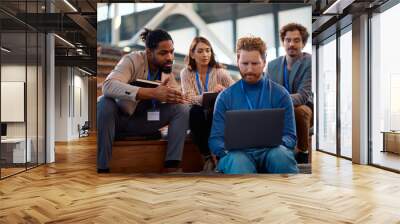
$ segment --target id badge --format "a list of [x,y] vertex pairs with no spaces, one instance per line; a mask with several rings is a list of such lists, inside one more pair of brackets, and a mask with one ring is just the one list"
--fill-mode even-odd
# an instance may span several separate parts
[[156,109],[154,111],[154,109],[152,110],[148,110],[147,113],[147,120],[150,121],[160,121],[160,111]]

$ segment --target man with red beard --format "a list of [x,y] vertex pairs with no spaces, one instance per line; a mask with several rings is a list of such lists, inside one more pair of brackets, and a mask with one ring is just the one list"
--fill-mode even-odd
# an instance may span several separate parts
[[[180,91],[170,85],[174,81],[174,77],[170,77],[174,56],[174,46],[171,36],[165,31],[160,29],[156,30],[150,30],[146,29],[140,36],[145,43],[145,51],[136,51],[126,55],[122,58],[105,80],[103,87],[103,96],[97,104],[97,123],[98,127],[97,138],[97,145],[98,149],[97,158],[97,168],[98,173],[110,172],[108,167],[112,152],[112,145],[116,136],[143,136],[157,133],[160,128],[169,124],[168,143],[164,167],[166,172],[174,172],[179,170],[186,134],[189,124],[189,107],[183,103],[186,102]],[[157,88],[146,88],[135,86],[135,80],[140,79],[154,81],[161,81],[162,76],[167,77]]]
[[[284,88],[278,84],[270,80],[267,76],[263,76],[263,72],[266,62],[266,45],[259,37],[243,37],[238,40],[237,45],[237,62],[242,79],[220,93],[216,101],[213,120],[212,128],[209,140],[209,146],[213,153],[218,159],[217,170],[223,173],[230,174],[269,173],[298,173],[297,163],[294,157],[294,148],[296,141],[293,106],[290,96]],[[247,110],[270,109],[273,108],[284,108],[284,126],[282,132],[282,144],[275,147],[267,148],[252,148],[226,151],[224,142],[225,112],[232,110]]]
[[311,55],[302,51],[308,39],[309,35],[305,27],[299,24],[291,23],[282,27],[280,31],[280,37],[286,53],[286,55],[280,57],[268,63],[268,75],[270,79],[285,87],[285,88],[289,93],[293,102],[294,106],[297,137],[298,137],[296,159],[298,163],[308,163],[308,151],[311,147],[309,143],[309,130],[312,125],[313,113],[312,111],[313,107],[312,88],[311,79]]

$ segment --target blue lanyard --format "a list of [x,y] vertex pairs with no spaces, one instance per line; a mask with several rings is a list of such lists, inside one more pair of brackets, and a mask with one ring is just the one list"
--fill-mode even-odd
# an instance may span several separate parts
[[241,86],[243,93],[245,97],[250,110],[256,109],[260,109],[262,106],[263,99],[264,95],[264,90],[265,80],[263,79],[259,80],[262,82],[261,90],[259,91],[261,91],[259,99],[258,108],[253,107],[253,106],[246,92],[243,84],[244,80],[242,78],[241,82]]
[[290,94],[291,93],[289,85],[289,80],[288,75],[286,59],[284,61],[284,74],[283,72],[284,78],[283,76],[284,80],[284,86],[287,90]]
[[[148,66],[148,75],[147,79],[150,81],[152,81],[151,78],[150,66],[149,68]],[[159,70],[156,78],[157,80],[161,80],[161,73]]]
[[[199,94],[200,96],[203,92],[202,86],[200,80],[199,75],[197,70],[196,72],[196,81],[199,92]],[[209,76],[210,68],[208,68],[206,74],[206,78],[204,88],[204,92],[207,92],[208,90],[208,84]]]
[[[148,76],[147,78],[150,82],[151,80],[151,75],[150,68],[148,65]],[[155,109],[156,107],[157,100],[153,99],[152,102],[152,108]],[[161,73],[159,70],[156,78],[156,79],[161,80]]]

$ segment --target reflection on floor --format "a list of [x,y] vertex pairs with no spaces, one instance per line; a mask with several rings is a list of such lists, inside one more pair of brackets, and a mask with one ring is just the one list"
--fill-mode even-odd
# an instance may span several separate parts
[[1,175],[1,178],[4,178],[11,175],[21,172],[36,166],[36,164],[32,163],[28,163],[25,168],[25,164],[21,164],[15,165],[11,164],[7,165],[3,164],[1,165],[3,166],[0,171]]
[[25,170],[25,168],[1,168],[1,177],[3,178],[11,175]]
[[373,155],[373,164],[374,164],[386,167],[400,171],[400,155],[395,153],[389,152],[387,152],[375,151]]

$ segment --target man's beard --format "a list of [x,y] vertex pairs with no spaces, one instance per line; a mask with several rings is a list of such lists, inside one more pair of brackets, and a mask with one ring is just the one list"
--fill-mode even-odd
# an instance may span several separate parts
[[[294,57],[298,56],[299,54],[299,50],[294,48],[289,48],[288,51],[289,56]],[[289,52],[293,52],[294,53],[289,53]]]
[[256,78],[258,81],[262,76],[262,74],[257,78],[257,74],[253,73],[243,73],[240,71],[242,78],[247,79],[249,75],[250,76],[253,78]]
[[161,66],[160,69],[162,73],[167,73],[168,74],[172,72],[172,65],[171,67],[165,66]]

